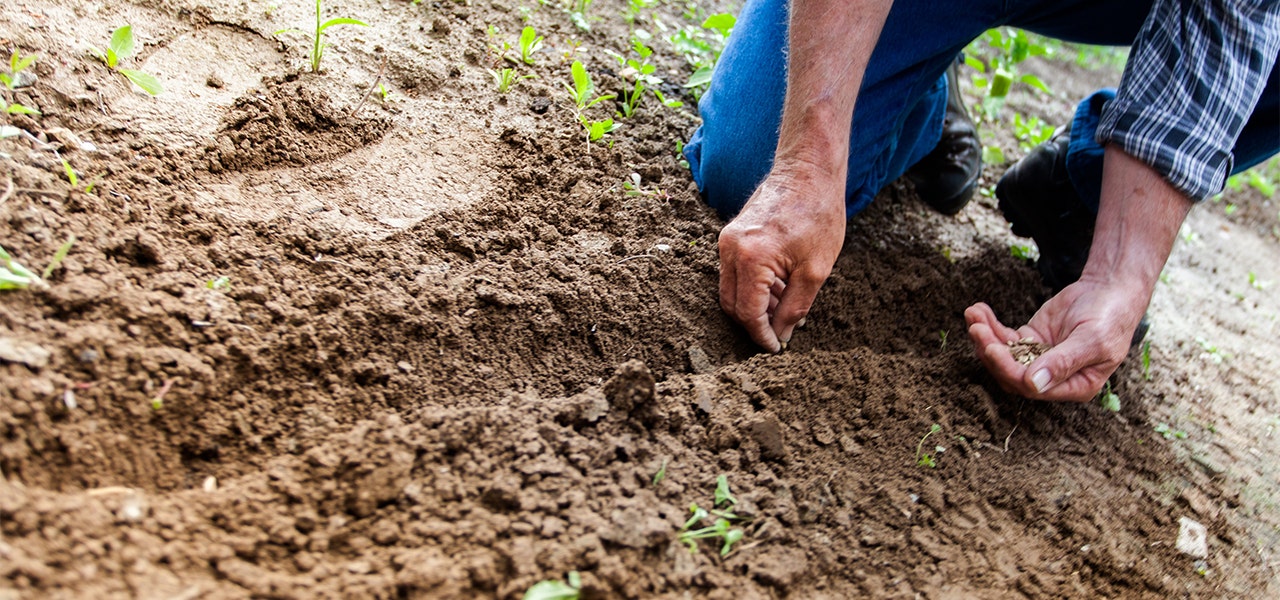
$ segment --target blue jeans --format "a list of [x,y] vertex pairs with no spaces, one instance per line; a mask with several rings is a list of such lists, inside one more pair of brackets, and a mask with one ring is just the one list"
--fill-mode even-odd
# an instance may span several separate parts
[[[945,70],[968,43],[991,27],[1009,25],[1072,42],[1109,45],[1131,45],[1151,7],[1150,0],[980,0],[966,3],[952,0],[913,0],[894,3],[869,62],[853,114],[845,208],[849,217],[865,208],[882,187],[896,179],[934,148],[939,141],[947,96]],[[747,0],[699,107],[703,122],[684,150],[702,197],[726,219],[735,216],[770,170],[776,147],[786,83],[787,0]],[[1093,140],[1100,109],[1113,92],[1103,90],[1080,103],[1073,127],[1067,167],[1080,196],[1096,210],[1102,173],[1102,148]],[[1234,148],[1236,172],[1265,160],[1280,148],[1280,86],[1277,82],[1280,62],[1269,78],[1262,100]]]

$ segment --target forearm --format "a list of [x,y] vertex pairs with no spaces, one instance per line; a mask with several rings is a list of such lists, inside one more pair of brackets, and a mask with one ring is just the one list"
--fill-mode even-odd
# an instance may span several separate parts
[[1089,257],[1082,278],[1106,284],[1131,287],[1134,293],[1145,293],[1147,301],[1167,260],[1179,230],[1192,205],[1189,199],[1171,185],[1152,168],[1112,146],[1106,150],[1100,207]]
[[892,0],[793,0],[791,6],[787,87],[774,170],[808,170],[814,175],[827,176],[843,182],[848,160],[850,125],[856,99],[868,61],[892,4]]

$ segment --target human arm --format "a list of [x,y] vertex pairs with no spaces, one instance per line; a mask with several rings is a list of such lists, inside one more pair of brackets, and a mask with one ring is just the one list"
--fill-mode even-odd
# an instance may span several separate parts
[[[1001,324],[987,304],[978,304],[966,310],[969,333],[982,363],[1005,390],[1035,399],[1084,402],[1095,396],[1126,355],[1132,335],[1148,305],[1156,283],[1192,202],[1149,166],[1115,148],[1108,148],[1105,156],[1101,202],[1089,257],[1080,279],[1049,300],[1026,325],[1015,330]],[[1007,343],[1026,337],[1054,347],[1029,365],[1023,365],[1014,360]]]
[[792,0],[790,20],[787,89],[773,168],[735,219],[720,232],[719,244],[721,262],[720,295],[722,309],[745,327],[753,340],[769,352],[778,352],[789,341],[794,327],[806,314],[839,255],[845,232],[845,190],[851,119],[862,77],[892,3],[888,0]]

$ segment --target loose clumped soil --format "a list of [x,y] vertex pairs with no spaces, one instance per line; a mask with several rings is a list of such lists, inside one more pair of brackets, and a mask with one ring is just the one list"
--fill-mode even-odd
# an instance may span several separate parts
[[[1113,382],[1124,409],[1028,402],[999,391],[964,340],[964,308],[984,300],[1007,322],[1023,323],[1046,297],[1032,268],[1009,255],[1007,227],[985,197],[951,220],[930,213],[904,184],[888,188],[870,211],[851,220],[844,250],[805,325],[782,355],[761,355],[717,307],[719,219],[702,204],[674,149],[697,125],[694,99],[675,84],[664,90],[687,105],[673,111],[650,100],[606,142],[587,146],[562,89],[573,41],[602,94],[622,90],[617,62],[602,50],[628,51],[623,2],[594,2],[592,32],[578,32],[555,4],[528,4],[530,22],[548,42],[511,94],[495,94],[488,25],[513,42],[524,23],[516,4],[345,0],[328,15],[358,18],[373,26],[330,29],[323,74],[302,72],[306,41],[273,32],[311,20],[309,3],[154,0],[109,4],[58,1],[0,5],[0,48],[39,54],[36,83],[11,96],[43,113],[9,120],[37,138],[0,140],[0,242],[20,262],[39,270],[72,233],[78,240],[45,291],[4,292],[0,305],[0,598],[518,598],[533,583],[580,572],[583,598],[1112,597],[1266,597],[1277,592],[1279,386],[1275,296],[1247,286],[1245,270],[1275,282],[1280,255],[1264,197],[1232,197],[1261,206],[1235,221],[1201,208],[1154,301],[1149,369],[1132,355]],[[708,540],[693,553],[676,539],[693,503],[710,508],[718,475],[727,475],[745,536],[726,557]],[[87,54],[127,21],[140,38],[136,65],[165,81],[166,94],[147,98]],[[1202,563],[1174,549],[1182,516],[1208,527],[1210,554]],[[660,75],[678,85],[691,71],[660,36],[654,38]],[[1044,63],[1062,89],[1107,82],[1068,63]],[[1071,114],[1066,101],[1027,97],[1009,105],[1057,121]],[[642,11],[649,30],[688,23],[674,4]],[[67,184],[60,157],[95,184],[90,192]],[[921,443],[935,466],[916,462]],[[376,79],[392,94],[367,94]],[[637,173],[639,194],[622,188]],[[989,165],[984,187],[1003,170]]]

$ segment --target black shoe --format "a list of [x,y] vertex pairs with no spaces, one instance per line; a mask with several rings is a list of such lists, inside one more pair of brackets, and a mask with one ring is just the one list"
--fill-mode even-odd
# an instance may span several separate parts
[[[1096,219],[1096,213],[1081,200],[1068,176],[1066,162],[1071,130],[1067,127],[1008,169],[997,185],[995,191],[1001,212],[1011,224],[1014,235],[1032,238],[1038,246],[1040,255],[1036,265],[1044,283],[1056,294],[1079,279],[1088,258]],[[1145,313],[1131,340],[1131,347],[1140,344],[1150,326]]]
[[977,185],[982,168],[981,147],[975,126],[966,109],[958,86],[959,72],[957,60],[948,70],[948,96],[941,138],[936,147],[907,172],[908,178],[912,181],[919,196],[927,204],[944,215],[955,215],[969,202]]

